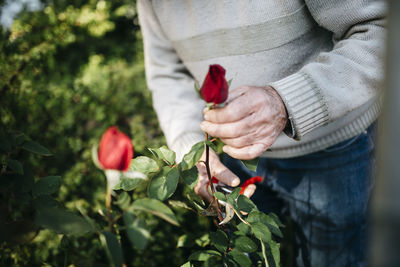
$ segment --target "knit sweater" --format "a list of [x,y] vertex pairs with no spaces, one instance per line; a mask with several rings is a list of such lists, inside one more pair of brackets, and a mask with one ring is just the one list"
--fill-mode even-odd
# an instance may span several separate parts
[[194,89],[195,81],[202,83],[210,64],[221,64],[226,70],[227,78],[232,80],[231,89],[242,85],[261,86],[271,85],[280,95],[285,105],[295,135],[294,139],[282,133],[271,147],[262,156],[276,158],[295,157],[324,149],[363,132],[378,117],[380,104],[379,90],[383,76],[382,59],[384,50],[386,1],[360,0],[167,0],[138,0],[138,10],[144,43],[145,63],[147,82],[153,96],[153,104],[169,146],[176,151],[178,160],[197,142],[205,138],[199,127],[205,102],[200,99]]

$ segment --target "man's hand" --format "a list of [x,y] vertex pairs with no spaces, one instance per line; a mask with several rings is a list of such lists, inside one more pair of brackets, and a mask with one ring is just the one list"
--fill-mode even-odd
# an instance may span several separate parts
[[[211,175],[220,181],[230,186],[235,187],[240,184],[240,179],[226,167],[221,163],[217,154],[210,148],[209,159],[210,165]],[[211,203],[212,197],[208,192],[207,188],[207,184],[209,181],[206,169],[205,164],[199,161],[196,165],[198,169],[199,173],[199,181],[194,189],[195,193],[199,195],[204,199]],[[250,198],[256,189],[256,185],[249,185],[243,194]],[[205,155],[205,150],[200,160],[201,161],[205,161],[206,156]]]
[[265,87],[242,86],[235,89],[231,92],[228,100],[223,108],[218,108],[210,110],[204,110],[204,116],[205,120],[201,124],[201,129],[214,137],[218,137],[226,144],[223,148],[224,152],[235,158],[246,160],[255,158],[259,156],[269,148],[275,141],[284,128],[287,122],[287,113],[283,102],[278,93],[271,86]]

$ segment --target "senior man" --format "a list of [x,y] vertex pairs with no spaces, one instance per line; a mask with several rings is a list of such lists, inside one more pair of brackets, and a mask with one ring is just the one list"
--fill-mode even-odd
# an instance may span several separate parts
[[[213,176],[230,186],[237,186],[248,174],[234,159],[249,159],[260,157],[257,172],[265,178],[252,197],[261,209],[279,213],[285,209],[295,222],[296,236],[299,246],[297,261],[298,266],[365,266],[366,213],[373,180],[371,176],[374,164],[373,126],[379,112],[379,89],[382,76],[385,1],[359,0],[226,0],[222,1],[208,0],[138,0],[139,17],[143,34],[147,83],[153,95],[154,106],[169,146],[176,151],[178,160],[197,142],[205,138],[201,130],[225,142],[224,151],[231,156],[221,162],[216,154],[211,154],[211,168]],[[233,78],[230,94],[226,106],[204,112],[204,122],[202,111],[205,103],[197,96],[193,86],[195,81],[202,82],[210,64],[220,64],[226,69],[228,79]],[[207,180],[204,167],[199,165],[199,183],[194,190],[205,198],[209,198],[205,185]],[[252,195],[255,186],[248,188],[247,194]]]

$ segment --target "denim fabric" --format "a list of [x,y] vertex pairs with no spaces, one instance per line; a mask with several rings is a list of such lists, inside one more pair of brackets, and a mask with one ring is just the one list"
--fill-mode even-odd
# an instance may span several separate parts
[[[263,212],[274,212],[280,215],[286,212],[294,222],[297,247],[297,257],[296,261],[298,266],[313,266],[317,267],[330,266],[366,266],[366,243],[367,211],[375,170],[374,143],[376,127],[374,123],[364,133],[321,151],[303,156],[286,159],[276,159],[260,158],[256,174],[265,178],[259,185],[252,199]],[[249,171],[238,161],[227,156],[224,160],[225,165],[236,173],[244,180],[255,174]]]

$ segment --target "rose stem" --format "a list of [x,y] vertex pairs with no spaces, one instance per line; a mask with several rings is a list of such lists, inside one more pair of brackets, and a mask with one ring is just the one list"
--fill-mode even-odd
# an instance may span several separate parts
[[107,215],[108,225],[109,223],[110,232],[113,232],[113,224],[111,214],[111,189],[108,182],[107,183],[106,200]]
[[[217,198],[215,196],[215,190],[212,182],[212,178],[209,163],[209,147],[207,143],[205,141],[206,157],[205,163],[209,182],[214,200],[214,204],[217,211],[219,221],[221,221],[223,220],[219,206]],[[208,133],[205,133],[205,140],[208,141]]]

